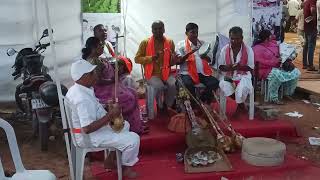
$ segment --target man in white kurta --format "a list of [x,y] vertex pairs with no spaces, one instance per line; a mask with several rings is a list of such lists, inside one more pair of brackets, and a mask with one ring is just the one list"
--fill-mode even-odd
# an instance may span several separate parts
[[[254,69],[254,57],[253,50],[248,46],[243,43],[243,30],[239,27],[232,27],[229,32],[230,44],[226,45],[221,51],[218,62],[218,66],[222,74],[220,81],[219,86],[221,90],[225,96],[230,96],[235,94],[235,99],[240,108],[242,108],[245,101],[249,93],[253,91],[251,71]],[[234,84],[229,81],[232,80],[239,83],[235,86]],[[230,63],[228,64],[227,55],[230,55]],[[244,58],[246,63],[246,64],[241,63]]]
[[65,95],[72,105],[72,120],[74,129],[82,130],[79,132],[85,133],[89,135],[89,141],[84,142],[86,139],[79,133],[75,133],[77,143],[81,146],[88,145],[94,147],[113,147],[120,150],[122,153],[122,164],[128,172],[125,172],[129,177],[132,172],[129,167],[134,165],[138,160],[140,140],[139,136],[133,132],[129,132],[129,123],[125,121],[125,125],[121,132],[117,133],[113,131],[109,125],[110,120],[119,115],[120,111],[114,110],[107,113],[103,106],[98,101],[94,94],[94,91],[92,87],[95,83],[97,78],[94,70],[96,66],[84,60],[78,60],[71,65],[71,75],[75,83],[68,91],[69,92]]

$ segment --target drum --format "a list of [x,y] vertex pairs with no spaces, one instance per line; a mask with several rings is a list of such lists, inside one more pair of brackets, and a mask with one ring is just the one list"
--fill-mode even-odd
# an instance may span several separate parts
[[200,55],[203,56],[201,55],[206,55],[210,52],[212,48],[211,49],[211,44],[206,42],[204,42],[201,46],[199,50],[198,50]]
[[241,155],[242,159],[248,163],[249,164],[256,166],[277,166],[282,164],[284,160],[284,157],[286,152],[286,148],[285,144],[277,140],[268,138],[258,137],[254,137],[256,138],[249,138],[244,140],[242,146],[242,151]]

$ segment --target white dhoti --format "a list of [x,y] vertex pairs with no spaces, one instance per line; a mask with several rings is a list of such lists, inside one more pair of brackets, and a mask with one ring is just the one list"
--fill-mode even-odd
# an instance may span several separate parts
[[[170,75],[167,81],[164,83],[159,77],[153,76],[149,79],[147,83],[153,88],[155,97],[159,97],[161,91],[165,90],[165,92],[164,96],[166,105],[170,106],[169,107],[173,105],[175,100],[175,96],[177,92],[175,82],[176,81],[174,76]],[[158,104],[160,107],[161,109],[162,105],[162,104]]]
[[133,132],[129,132],[130,125],[126,120],[125,123],[124,127],[120,133],[113,132],[113,131],[110,126],[108,126],[106,128],[102,128],[106,131],[103,135],[101,132],[101,140],[99,143],[98,147],[113,147],[121,151],[122,153],[122,165],[127,166],[132,166],[139,161],[138,157],[140,142],[140,136]]
[[222,91],[225,96],[229,96],[235,93],[235,99],[237,104],[244,103],[248,95],[253,92],[253,88],[251,79],[251,75],[247,74],[248,75],[242,75],[238,74],[235,78],[232,79],[237,80],[239,80],[239,82],[237,86],[235,88],[233,84],[227,81],[226,81],[222,78],[219,83],[220,90]]

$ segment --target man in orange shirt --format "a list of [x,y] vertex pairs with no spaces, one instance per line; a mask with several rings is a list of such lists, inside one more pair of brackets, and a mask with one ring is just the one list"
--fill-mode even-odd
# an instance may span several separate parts
[[176,93],[175,78],[170,72],[171,66],[175,64],[173,58],[175,47],[174,42],[163,35],[165,31],[164,23],[161,21],[156,21],[152,23],[152,36],[146,39],[141,42],[138,50],[135,57],[135,62],[144,66],[144,75],[146,79],[148,84],[154,89],[156,95],[162,90],[163,90],[166,84],[167,88],[165,94],[165,105],[158,104],[160,109],[165,108],[165,106],[171,107],[174,103]]

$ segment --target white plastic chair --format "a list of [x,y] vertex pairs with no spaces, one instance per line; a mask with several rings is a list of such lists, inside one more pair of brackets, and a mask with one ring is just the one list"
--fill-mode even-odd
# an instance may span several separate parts
[[146,100],[147,110],[148,118],[150,119],[154,119],[156,116],[157,115],[155,111],[154,110],[155,99],[160,108],[162,108],[164,100],[164,89],[159,91],[157,95],[156,92],[154,88],[146,83],[145,82],[146,90]]
[[167,87],[166,86],[156,94],[156,92],[154,88],[152,86],[148,85],[146,78],[145,80],[144,72],[144,68],[142,64],[141,66],[141,70],[143,82],[145,86],[146,90],[146,104],[147,114],[149,119],[154,119],[156,116],[157,115],[154,109],[155,100],[160,108],[164,107],[163,106],[164,98],[164,91],[165,91]]
[[54,174],[47,170],[26,170],[22,162],[20,154],[18,147],[14,130],[10,124],[6,121],[0,118],[0,127],[3,128],[6,134],[9,144],[11,154],[14,164],[16,172],[12,177],[5,177],[5,176],[3,168],[1,161],[1,157],[0,160],[0,179],[3,180],[56,180],[56,178]]
[[[220,89],[220,116],[223,117],[225,116],[226,112],[226,97],[222,91]],[[253,120],[254,118],[254,89],[249,95],[249,120]]]
[[[264,79],[266,80],[261,80],[261,95],[264,95],[264,102],[269,102],[270,100],[270,93],[268,89],[268,79]],[[281,85],[279,89],[279,99],[282,99],[283,98],[284,90],[284,86]]]
[[67,123],[70,130],[70,133],[73,144],[73,146],[75,149],[75,156],[72,156],[76,159],[71,160],[75,163],[74,168],[75,180],[81,180],[83,179],[83,175],[84,163],[85,157],[88,152],[95,152],[104,150],[105,152],[105,158],[107,154],[107,150],[110,151],[116,151],[117,162],[117,166],[118,180],[122,180],[122,168],[121,155],[121,151],[115,148],[111,147],[99,147],[97,148],[90,146],[90,139],[88,135],[84,133],[80,133],[83,137],[84,141],[84,146],[79,146],[75,139],[75,134],[71,131],[74,129],[71,117],[72,117],[72,111],[76,108],[72,108],[72,104],[69,102],[67,98],[63,97],[62,97],[64,104],[66,115]]

